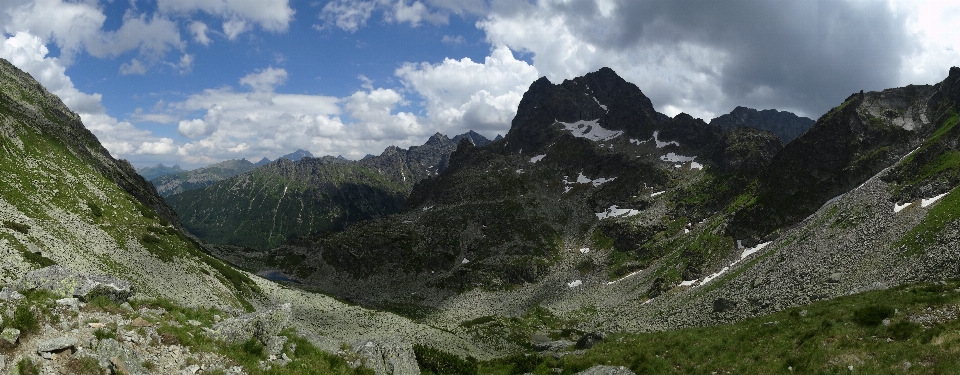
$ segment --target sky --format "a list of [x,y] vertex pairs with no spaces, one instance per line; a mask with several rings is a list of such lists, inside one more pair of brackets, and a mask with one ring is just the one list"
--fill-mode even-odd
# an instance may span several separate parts
[[960,65],[960,1],[878,0],[729,1],[641,0],[0,0],[0,56],[32,75],[74,111],[114,157],[127,159],[139,168],[160,163],[194,168],[229,159],[273,159],[301,148],[317,155],[341,155],[352,160],[383,152],[384,147],[420,145],[436,132],[451,136],[473,130],[489,138],[508,132],[522,95],[532,82],[543,75],[556,84],[608,66],[639,87],[659,111],[671,116],[684,112],[708,121],[741,106],[789,111],[815,119],[853,93],[916,84],[934,84],[945,78],[950,67]]

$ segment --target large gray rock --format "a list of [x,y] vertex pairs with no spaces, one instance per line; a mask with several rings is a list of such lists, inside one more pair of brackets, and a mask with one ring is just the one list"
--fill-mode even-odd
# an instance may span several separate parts
[[275,308],[243,315],[223,321],[214,325],[212,329],[205,331],[212,337],[230,343],[242,343],[253,337],[257,338],[262,344],[267,344],[284,329],[288,327],[291,316],[291,306],[288,302]]
[[25,298],[24,296],[16,291],[9,287],[4,287],[0,293],[0,300],[7,301],[17,301]]
[[361,356],[361,364],[374,371],[378,375],[419,375],[421,374],[412,345],[406,342],[402,342],[395,340],[383,340],[377,341],[371,340],[367,340],[354,345],[355,352]]
[[76,348],[78,340],[74,337],[65,336],[56,338],[44,340],[39,342],[37,352],[40,353],[45,353],[56,352],[69,349]]
[[0,335],[0,344],[4,344],[10,346],[16,346],[21,333],[19,329],[11,328],[5,328]]
[[580,372],[575,375],[635,375],[635,373],[625,367],[621,366],[595,366]]
[[120,373],[132,375],[146,375],[151,373],[142,365],[143,360],[137,353],[137,352],[126,347],[114,339],[109,338],[101,340],[93,339],[91,348],[98,358],[102,368],[113,370],[113,373]]
[[61,297],[76,297],[82,300],[87,301],[98,296],[104,296],[116,302],[124,302],[134,294],[134,288],[129,282],[105,275],[85,275],[58,265],[54,265],[29,272],[12,286],[15,290],[20,291],[43,289],[47,290]]

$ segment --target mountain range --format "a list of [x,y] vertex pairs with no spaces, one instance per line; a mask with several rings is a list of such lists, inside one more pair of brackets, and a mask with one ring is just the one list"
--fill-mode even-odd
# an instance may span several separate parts
[[[126,161],[113,159],[74,113],[27,74],[0,59],[0,221],[0,313],[0,369],[25,368],[35,356],[47,373],[67,372],[71,362],[114,341],[122,353],[160,343],[168,353],[174,345],[253,374],[290,370],[314,349],[298,349],[284,342],[307,342],[329,353],[329,368],[351,362],[379,374],[454,373],[665,373],[715,371],[880,371],[952,372],[959,294],[955,291],[960,265],[960,68],[952,67],[943,82],[853,94],[811,124],[786,112],[740,108],[709,122],[681,113],[671,117],[658,112],[642,91],[607,68],[555,84],[543,77],[529,85],[506,136],[489,142],[472,132],[451,139],[437,133],[422,146],[386,149],[381,155],[352,161],[336,157],[279,159],[203,186],[190,186],[165,198]],[[130,282],[139,299],[126,307],[98,299],[71,313],[69,303],[30,289],[17,297],[25,276],[52,274],[51,265]],[[220,320],[235,322],[288,310],[291,328],[277,348],[272,337],[233,345],[215,344]],[[44,329],[9,340],[14,325],[26,328],[27,315],[41,317]],[[75,340],[69,351],[37,350],[41,339]],[[96,371],[121,371],[126,354],[94,364]],[[736,358],[731,341],[756,340]]]

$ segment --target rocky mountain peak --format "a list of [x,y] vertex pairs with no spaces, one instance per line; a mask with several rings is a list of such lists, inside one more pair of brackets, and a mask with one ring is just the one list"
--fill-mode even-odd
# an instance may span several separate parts
[[551,142],[556,135],[550,127],[557,122],[571,123],[583,120],[597,120],[599,125],[606,129],[623,131],[627,136],[649,137],[666,117],[655,111],[651,102],[637,86],[622,79],[611,68],[604,68],[556,85],[543,77],[534,82],[523,96],[516,115],[507,134],[505,147],[510,151],[535,150]]
[[812,127],[815,121],[805,117],[801,117],[786,111],[778,111],[773,109],[761,110],[738,106],[733,111],[713,119],[710,124],[719,126],[725,133],[734,129],[744,127],[750,127],[771,132],[775,134],[786,144],[805,132]]

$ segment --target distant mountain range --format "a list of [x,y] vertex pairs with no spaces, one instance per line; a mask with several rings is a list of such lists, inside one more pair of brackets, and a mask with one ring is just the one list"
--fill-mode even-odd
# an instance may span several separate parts
[[[431,137],[424,145],[411,147],[407,150],[389,146],[381,155],[352,161],[339,157],[312,158],[304,150],[256,168],[247,163],[243,166],[249,170],[228,176],[212,166],[198,170],[195,176],[171,178],[179,184],[179,190],[168,189],[163,177],[153,181],[162,192],[170,192],[166,199],[194,234],[210,242],[266,250],[279,245],[294,237],[324,231],[341,230],[353,223],[394,213],[400,210],[414,184],[445,169],[449,155],[461,140],[482,145],[491,141],[472,131],[450,139],[438,133]],[[304,158],[293,161],[298,155]]]

